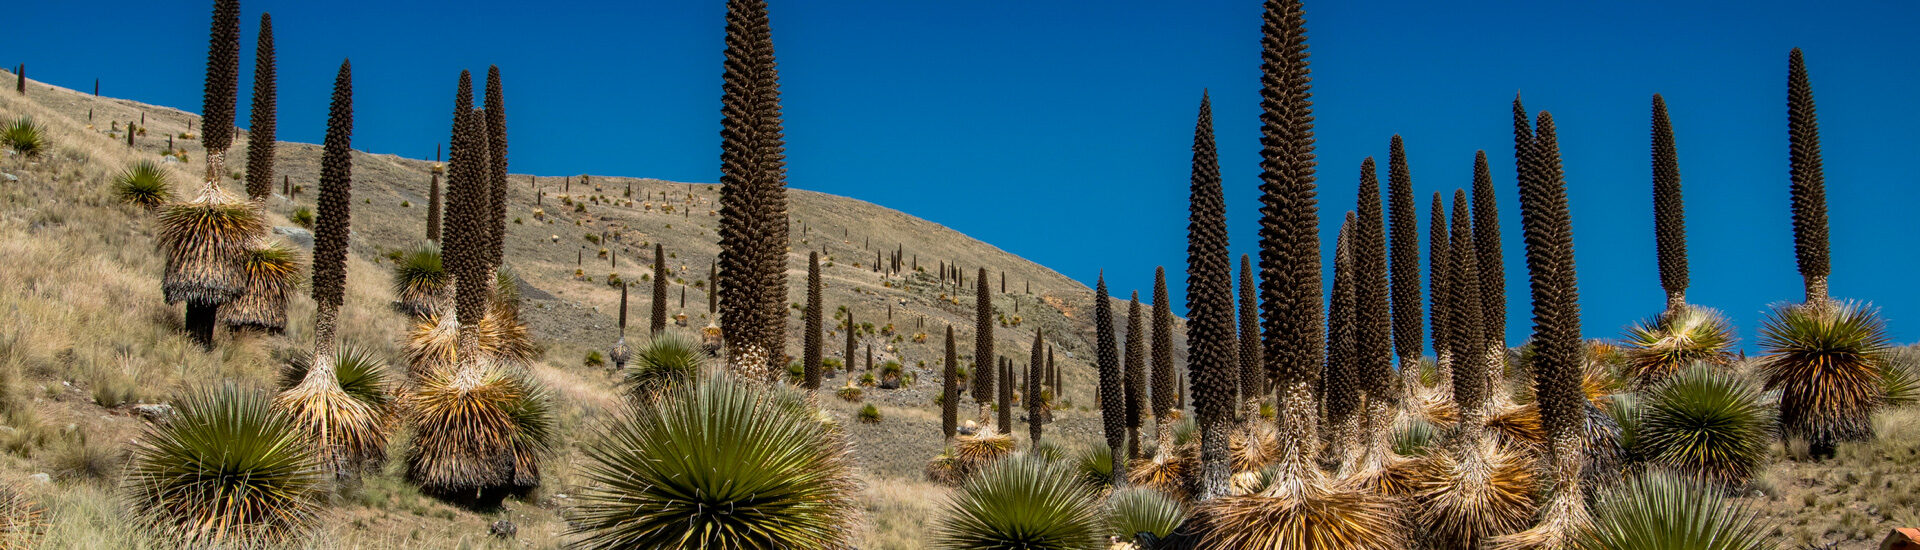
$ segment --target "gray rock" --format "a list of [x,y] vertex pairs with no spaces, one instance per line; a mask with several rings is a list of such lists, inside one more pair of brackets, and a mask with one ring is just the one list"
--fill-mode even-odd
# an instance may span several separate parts
[[314,237],[312,232],[304,228],[294,227],[277,226],[273,228],[273,233],[284,237],[301,248],[311,250],[314,245]]
[[19,180],[18,176],[8,173],[0,173],[0,178],[3,178],[7,181],[11,182],[15,182]]
[[154,422],[166,422],[172,419],[175,413],[174,408],[167,404],[137,404],[130,407],[130,410],[147,420]]
[[517,527],[511,522],[504,519],[491,523],[490,532],[492,536],[500,538],[513,538],[517,533]]
[[36,473],[28,476],[28,480],[36,484],[51,484],[51,478],[49,474],[45,473]]

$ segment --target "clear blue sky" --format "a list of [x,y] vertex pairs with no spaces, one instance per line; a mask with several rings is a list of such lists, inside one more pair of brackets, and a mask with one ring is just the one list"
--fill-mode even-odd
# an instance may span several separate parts
[[[1507,245],[1511,339],[1530,331],[1511,157],[1509,101],[1521,91],[1529,108],[1555,112],[1570,183],[1586,335],[1605,338],[1663,306],[1653,255],[1648,144],[1649,96],[1664,93],[1676,127],[1686,195],[1694,302],[1729,312],[1750,349],[1760,315],[1770,303],[1801,298],[1788,221],[1784,87],[1787,51],[1805,48],[1819,107],[1832,221],[1834,294],[1881,305],[1898,341],[1920,340],[1920,297],[1907,286],[1920,261],[1911,247],[1920,200],[1913,160],[1919,156],[1920,5],[1909,2],[1662,1],[1574,2],[1386,2],[1317,0],[1308,4],[1319,148],[1323,236],[1329,240],[1353,199],[1359,161],[1370,154],[1384,164],[1390,135],[1405,136],[1422,211],[1431,193],[1469,185],[1473,151],[1485,148],[1493,165]],[[1155,264],[1184,281],[1186,202],[1192,123],[1202,88],[1212,90],[1236,254],[1255,251],[1259,1],[922,2],[871,0],[771,0],[783,82],[791,186],[866,199],[941,223],[1088,282],[1104,267],[1117,294],[1150,287]],[[312,2],[243,0],[243,95],[249,90],[252,40],[261,11],[274,13],[279,55],[281,139],[319,142],[330,80],[342,56],[354,59],[357,147],[422,158],[447,136],[452,85],[459,69],[501,65],[509,100],[513,171],[550,175],[583,173],[717,181],[722,1],[611,2]],[[0,36],[0,63],[27,62],[31,77],[83,90],[101,77],[103,93],[198,111],[209,2],[19,2]]]

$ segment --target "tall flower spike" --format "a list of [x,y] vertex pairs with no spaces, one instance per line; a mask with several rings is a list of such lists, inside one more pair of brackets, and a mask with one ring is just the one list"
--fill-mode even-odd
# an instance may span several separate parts
[[1149,330],[1145,324],[1138,292],[1134,290],[1128,305],[1128,331],[1123,344],[1124,392],[1124,406],[1126,422],[1128,459],[1137,458],[1140,454],[1139,432],[1142,426],[1143,416],[1151,409],[1148,405],[1148,370],[1145,347]]
[[247,160],[246,186],[248,197],[259,202],[272,194],[276,132],[276,100],[277,96],[275,52],[270,14],[262,13],[260,21],[260,28],[256,42],[256,64],[250,115]]
[[1240,399],[1253,400],[1265,396],[1268,391],[1266,372],[1262,360],[1263,354],[1258,306],[1258,287],[1249,256],[1243,253],[1240,259],[1238,304],[1239,326],[1238,340],[1240,375]]
[[[497,270],[503,265],[506,211],[506,197],[508,165],[507,154],[506,118],[504,112],[504,99],[498,66],[489,66],[484,101],[488,159],[487,167],[489,208],[487,231],[488,253],[487,261],[490,267]],[[665,297],[661,294],[656,294],[656,299]],[[656,284],[656,291],[661,289]]]
[[945,353],[943,365],[942,392],[942,439],[951,439],[955,434],[958,427],[957,407],[959,398],[958,377],[958,358],[952,326],[946,326]]
[[1312,392],[1322,365],[1322,292],[1320,246],[1316,207],[1315,162],[1311,85],[1303,7],[1296,1],[1268,2],[1263,21],[1261,116],[1261,183],[1260,256],[1265,357],[1268,372],[1278,386],[1282,440],[1289,449],[1286,460],[1305,465],[1317,446],[1317,397]]
[[485,238],[486,214],[490,209],[490,192],[486,186],[486,144],[483,125],[472,108],[471,74],[462,70],[457,91],[453,133],[450,139],[446,223],[443,246],[443,261],[456,283],[456,316],[462,325],[477,325],[484,314],[490,282],[485,257],[487,242]]
[[[818,389],[821,382],[823,311],[822,283],[818,251],[810,251],[809,256],[807,303],[803,321],[803,385],[808,389]],[[944,396],[947,400],[942,403],[949,418],[953,410],[952,396]],[[953,375],[949,374],[944,383],[951,384]],[[952,432],[952,426],[948,426],[946,433],[950,436]],[[951,373],[951,358],[947,367]],[[951,346],[951,339],[949,334],[949,349]],[[682,296],[684,301],[684,289]]]
[[1329,452],[1343,463],[1348,461],[1354,448],[1360,401],[1359,381],[1355,371],[1355,348],[1353,314],[1355,298],[1351,240],[1356,217],[1349,211],[1336,238],[1333,280],[1328,309],[1326,360],[1322,381],[1322,395]]
[[312,296],[316,303],[316,339],[319,343],[316,355],[331,355],[334,321],[343,302],[346,279],[346,257],[350,232],[352,168],[351,136],[353,125],[351,71],[349,62],[343,61],[336,78],[323,147],[314,235]]
[[1389,177],[1389,206],[1391,246],[1391,307],[1393,342],[1403,375],[1409,380],[1416,380],[1412,374],[1418,372],[1418,363],[1425,351],[1418,223],[1418,213],[1413,193],[1410,173],[1406,163],[1402,139],[1396,134],[1390,142]]
[[998,372],[994,347],[994,319],[985,268],[980,268],[979,275],[976,279],[976,302],[975,306],[976,325],[974,362],[981,368],[976,368],[976,397],[993,394],[995,386],[994,381]]
[[1452,213],[1448,268],[1450,272],[1447,287],[1449,344],[1455,361],[1453,383],[1454,397],[1460,411],[1463,427],[1471,433],[1477,432],[1484,421],[1489,394],[1486,359],[1488,350],[1485,344],[1483,307],[1480,301],[1478,254],[1471,224],[1468,197],[1465,191],[1456,189]]
[[1044,402],[1041,396],[1042,372],[1045,362],[1042,332],[1036,330],[1023,386],[1023,402],[1026,406],[1028,416],[1029,438],[1030,442],[1039,442],[1043,434],[1043,422]]
[[[1125,443],[1126,430],[1123,379],[1113,334],[1111,305],[1103,273],[1097,279],[1095,297],[1096,365],[1098,374],[1100,402],[1104,438],[1116,463],[1126,454]],[[1123,484],[1124,476],[1114,475],[1115,484]]]
[[1790,183],[1796,256],[1798,267],[1805,281],[1808,304],[1823,304],[1828,301],[1828,277],[1830,273],[1827,210],[1815,104],[1801,50],[1795,47],[1790,53],[1788,83],[1788,125],[1790,149]]
[[202,143],[210,155],[223,155],[231,144],[234,132],[240,41],[239,16],[240,8],[238,0],[215,0],[209,39],[202,107],[203,129]]
[[1172,340],[1172,318],[1163,267],[1156,267],[1155,282],[1151,315],[1150,358],[1151,407],[1159,433],[1159,451],[1163,453],[1170,452],[1172,444],[1172,411],[1176,408]]
[[1680,174],[1674,137],[1665,102],[1661,95],[1655,94],[1652,100],[1652,168],[1655,233],[1660,280],[1667,297],[1666,316],[1672,316],[1685,308],[1685,294],[1689,285],[1684,214]]
[[1195,131],[1191,180],[1188,252],[1187,311],[1188,370],[1192,372],[1190,392],[1196,424],[1201,431],[1201,454],[1200,496],[1204,499],[1227,494],[1230,472],[1229,435],[1238,399],[1236,395],[1239,376],[1233,281],[1225,203],[1212,124],[1210,101],[1204,94]]
[[1479,277],[1479,292],[1486,338],[1491,352],[1500,356],[1505,354],[1506,302],[1503,253],[1496,199],[1484,150],[1476,151],[1474,173],[1472,219]]
[[1354,338],[1354,367],[1360,390],[1366,394],[1369,403],[1376,401],[1386,404],[1398,403],[1399,396],[1393,380],[1389,278],[1385,221],[1381,203],[1380,188],[1372,158],[1368,157],[1362,163],[1359,187],[1356,196],[1355,223],[1349,237],[1353,266],[1354,309],[1352,313]]
[[657,334],[666,330],[667,320],[667,279],[669,275],[666,264],[664,251],[662,243],[655,242],[651,304],[650,311],[651,315],[649,328],[650,334]]
[[1449,291],[1447,287],[1453,283],[1447,268],[1450,240],[1446,211],[1439,191],[1432,195],[1429,226],[1429,290],[1431,307],[1429,313],[1433,347],[1435,351],[1437,372],[1440,382],[1439,386],[1443,397],[1451,391],[1452,380],[1453,344],[1445,326],[1453,312],[1445,310],[1455,304],[1446,299]]

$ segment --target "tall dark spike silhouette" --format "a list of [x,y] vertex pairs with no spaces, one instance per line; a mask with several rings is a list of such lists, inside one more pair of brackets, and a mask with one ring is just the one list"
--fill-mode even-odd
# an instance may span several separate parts
[[1260,254],[1265,360],[1269,374],[1278,387],[1281,440],[1287,448],[1281,461],[1296,469],[1308,467],[1318,447],[1317,398],[1313,393],[1322,364],[1322,293],[1316,201],[1314,140],[1308,55],[1303,8],[1299,0],[1267,0],[1263,17],[1261,115],[1261,185]]
[[443,207],[443,202],[440,177],[444,167],[436,163],[431,170],[430,177],[430,188],[426,227],[426,239],[436,244],[441,243],[441,231]]
[[[994,321],[985,268],[980,268],[976,283],[976,296],[975,313],[976,319],[974,360],[977,365],[993,365],[996,357],[994,349]],[[976,372],[976,389],[985,388],[976,392],[976,398],[991,394],[997,369],[990,366]]]
[[351,71],[349,62],[343,61],[336,78],[323,147],[315,223],[312,276],[312,296],[316,304],[315,339],[315,368],[309,370],[308,377],[314,376],[313,371],[320,370],[319,359],[325,356],[327,364],[324,368],[330,370],[334,347],[334,336],[340,307],[343,302],[346,279],[346,259],[351,219],[352,152],[351,137],[353,124]]
[[1156,267],[1155,282],[1150,324],[1150,360],[1151,406],[1157,427],[1160,453],[1170,452],[1172,445],[1172,412],[1175,406],[1174,370],[1172,348],[1172,321],[1164,268]]
[[1041,396],[1042,372],[1045,364],[1045,360],[1042,331],[1036,330],[1030,356],[1023,382],[1023,402],[1026,406],[1028,416],[1029,442],[1039,442],[1043,435],[1043,419],[1044,403]]
[[1805,281],[1807,303],[1819,305],[1828,302],[1828,279],[1830,272],[1827,207],[1815,104],[1801,49],[1795,48],[1790,52],[1788,83],[1788,122],[1790,153],[1790,185],[1796,258],[1799,270]]
[[[803,383],[805,388],[812,390],[820,388],[823,338],[822,332],[823,316],[823,304],[821,275],[818,252],[810,252],[809,257],[807,302],[803,323]],[[952,409],[951,396],[944,404],[947,417],[951,417]],[[946,376],[946,383],[951,384],[952,374]],[[948,426],[947,435],[952,433],[952,427]],[[684,286],[682,297],[684,308]],[[949,337],[949,348],[952,341]]]
[[669,275],[665,261],[665,257],[662,243],[655,242],[651,304],[650,302],[650,323],[649,328],[650,334],[657,334],[666,330],[667,318],[667,279]]
[[[488,263],[490,268],[497,270],[503,266],[506,211],[506,199],[508,166],[507,153],[506,118],[504,112],[504,98],[498,66],[490,66],[485,85],[484,108],[487,133],[489,214],[486,237],[488,245]],[[655,283],[656,316],[663,313],[664,284]],[[657,333],[664,328],[662,324],[652,330]]]
[[[1552,497],[1547,505],[1564,524],[1579,525],[1586,516],[1577,485],[1583,463],[1584,398],[1581,387],[1584,351],[1581,339],[1577,280],[1574,269],[1571,224],[1565,186],[1552,116],[1543,110],[1538,116],[1537,133],[1523,158],[1529,161],[1520,200],[1534,310],[1536,355],[1532,366],[1536,397],[1549,445],[1546,476]],[[1525,117],[1516,100],[1516,116]]]
[[[1102,423],[1104,438],[1116,463],[1120,462],[1120,457],[1127,456],[1124,386],[1123,374],[1115,346],[1110,299],[1103,273],[1097,277],[1095,300],[1096,363]],[[1116,485],[1124,485],[1124,476],[1117,475],[1113,478]]]
[[1258,307],[1258,288],[1249,256],[1244,254],[1240,257],[1238,309],[1239,332],[1238,336],[1240,377],[1239,386],[1240,400],[1254,400],[1268,393],[1266,374],[1262,359],[1263,354]]
[[247,159],[246,187],[248,196],[253,200],[262,201],[272,193],[272,180],[276,142],[276,100],[277,96],[275,52],[270,14],[262,13],[260,20],[260,28],[256,42],[256,64],[251,104]]
[[1485,344],[1483,307],[1480,301],[1480,284],[1477,249],[1474,239],[1468,196],[1464,190],[1456,190],[1453,203],[1448,266],[1449,271],[1446,300],[1452,304],[1447,307],[1449,338],[1455,363],[1453,383],[1454,397],[1461,415],[1461,425],[1468,441],[1476,441],[1487,417],[1490,392],[1487,371],[1492,367],[1487,362],[1490,350]]
[[1667,296],[1666,315],[1670,316],[1685,309],[1685,294],[1689,284],[1685,234],[1684,208],[1676,146],[1665,102],[1661,95],[1655,94],[1652,100],[1652,166],[1655,232],[1660,279]]
[[239,17],[240,8],[238,0],[215,0],[208,47],[202,111],[203,127],[202,142],[208,154],[210,180],[214,181],[225,172],[218,167],[233,139],[239,60],[240,40]]
[[707,312],[710,316],[717,313],[718,295],[717,277],[718,271],[717,262],[710,262],[709,276],[707,279],[707,289],[708,303]]
[[723,310],[720,314],[722,331],[731,346],[765,354],[768,361],[767,376],[773,376],[784,348],[786,218],[784,190],[784,146],[778,102],[777,72],[764,0],[733,0],[728,3],[722,105],[721,249],[719,263],[727,264],[716,284]]
[[1424,355],[1425,344],[1419,244],[1418,217],[1409,168],[1406,163],[1402,138],[1396,134],[1390,141],[1388,206],[1391,255],[1391,309],[1393,342],[1401,373],[1408,385],[1405,391],[1412,392],[1418,377],[1420,358]]
[[1336,238],[1332,285],[1327,312],[1326,359],[1321,379],[1324,419],[1328,442],[1327,452],[1344,463],[1350,460],[1357,435],[1361,395],[1354,361],[1355,349],[1353,314],[1355,299],[1352,253],[1352,233],[1356,217],[1349,211]]
[[1450,237],[1447,215],[1440,192],[1435,192],[1432,196],[1429,224],[1429,289],[1430,301],[1429,322],[1436,359],[1436,374],[1439,381],[1439,390],[1442,397],[1447,397],[1451,391],[1453,372],[1453,346],[1446,324],[1452,313],[1446,309],[1456,305],[1447,299],[1449,285],[1453,284],[1447,266],[1449,259]]
[[957,407],[959,398],[958,377],[958,359],[953,329],[951,325],[946,327],[945,352],[943,364],[942,411],[942,429],[943,439],[951,439],[955,434],[958,427]]
[[1124,393],[1124,406],[1126,422],[1128,459],[1138,458],[1140,454],[1139,434],[1148,406],[1148,371],[1145,347],[1149,330],[1145,323],[1138,292],[1134,291],[1129,302],[1127,315],[1128,331],[1123,343]]
[[[1192,372],[1192,388],[1195,421],[1201,432],[1201,456],[1200,497],[1206,499],[1226,494],[1231,473],[1228,434],[1234,420],[1239,373],[1232,269],[1226,214],[1209,98],[1204,93],[1195,128],[1191,179],[1188,250],[1187,311],[1188,370]],[[1171,364],[1171,344],[1169,336],[1167,362]],[[1156,309],[1156,326],[1160,325],[1160,309]],[[1166,312],[1167,324],[1171,324],[1171,312]]]
[[1354,344],[1352,365],[1365,406],[1355,424],[1361,432],[1356,439],[1363,446],[1340,458],[1348,460],[1345,471],[1359,478],[1376,478],[1396,461],[1392,450],[1393,414],[1403,398],[1393,373],[1393,314],[1390,308],[1390,298],[1387,230],[1375,162],[1369,156],[1362,162],[1354,225],[1348,237],[1354,298],[1352,314]]
[[[1506,301],[1503,254],[1496,199],[1484,149],[1476,152],[1474,171],[1472,218],[1479,284],[1479,291],[1483,323],[1483,334],[1488,343],[1489,351],[1496,360],[1505,355]],[[1497,366],[1494,380],[1501,378]]]
[[998,432],[1011,435],[1013,431],[1012,410],[1012,395],[1015,389],[1013,368],[1010,360],[1002,357],[997,375],[997,385],[996,428]]
[[[843,370],[848,373],[854,372],[855,366],[856,334],[858,330],[854,320],[852,309],[847,307],[845,338],[845,348],[843,360]],[[976,384],[973,395],[976,399],[984,403],[983,397],[986,393]],[[976,381],[979,375],[976,373]]]
[[484,315],[490,284],[485,257],[487,214],[490,210],[490,191],[486,186],[486,146],[484,125],[472,108],[471,74],[462,70],[457,88],[454,127],[449,143],[448,161],[449,167],[443,257],[447,270],[456,282],[456,316],[464,330],[469,326],[476,327]]

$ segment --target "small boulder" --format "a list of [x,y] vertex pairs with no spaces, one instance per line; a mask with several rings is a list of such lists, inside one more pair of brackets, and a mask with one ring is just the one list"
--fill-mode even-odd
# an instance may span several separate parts
[[51,478],[49,474],[45,473],[36,473],[28,476],[28,480],[33,483],[43,485],[51,483]]
[[141,417],[149,421],[159,423],[163,423],[171,420],[175,413],[174,408],[167,404],[135,404],[130,407],[130,410]]
[[499,520],[492,523],[490,527],[490,534],[495,537],[505,539],[512,539],[517,533],[517,528],[512,522],[505,520]]
[[284,237],[301,248],[311,250],[314,245],[314,236],[312,232],[306,229],[297,227],[277,226],[273,228],[273,233]]

